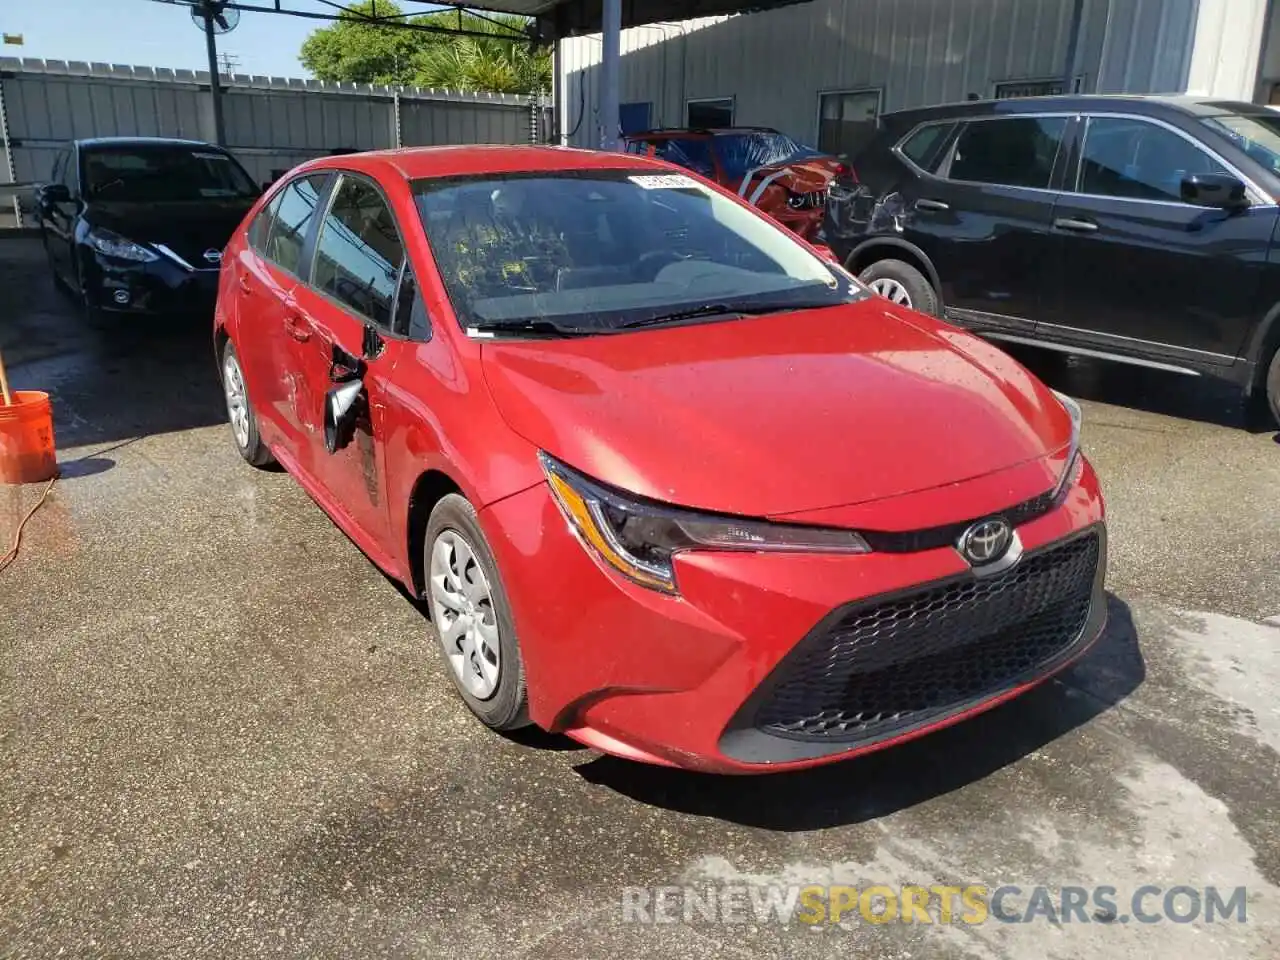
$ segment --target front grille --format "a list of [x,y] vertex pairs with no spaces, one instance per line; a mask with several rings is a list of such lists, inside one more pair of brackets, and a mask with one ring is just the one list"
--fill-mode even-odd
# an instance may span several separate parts
[[821,209],[826,203],[827,195],[825,191],[799,194],[793,192],[788,198],[788,204],[792,209],[801,210]]
[[902,553],[917,552],[955,545],[966,530],[981,519],[1003,518],[1015,529],[1049,512],[1057,506],[1060,493],[1066,492],[1052,489],[1037,496],[1022,502],[998,514],[935,527],[903,532],[886,532],[860,529],[860,534],[873,551],[880,553]]
[[878,602],[854,604],[796,646],[767,683],[753,725],[765,733],[797,740],[872,740],[946,716],[1035,677],[1067,657],[1080,643],[1089,613],[1101,548],[1099,534],[1091,533],[1027,556],[1007,572],[987,578],[967,578]]

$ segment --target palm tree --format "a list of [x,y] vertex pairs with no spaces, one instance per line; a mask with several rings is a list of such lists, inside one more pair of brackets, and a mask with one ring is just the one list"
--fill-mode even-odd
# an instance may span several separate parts
[[359,16],[400,14],[400,9],[389,0],[364,0],[355,4],[334,25],[316,30],[304,43],[299,58],[318,79],[368,83],[413,85],[473,91],[529,94],[550,90],[552,65],[549,51],[511,37],[525,35],[529,20],[517,15],[481,15],[443,11],[412,18],[413,23],[450,29],[459,28],[489,36],[472,37],[412,31],[362,21]]
[[[529,20],[517,15],[496,15],[487,18],[465,13],[461,17],[463,29],[492,35],[493,39],[464,36],[450,37],[434,36],[413,59],[412,66],[415,84],[465,90],[510,93],[533,93],[550,89],[552,68],[549,51],[534,48],[528,43],[505,39],[515,33],[525,33]],[[436,20],[438,25],[456,26],[459,20],[455,14],[428,14],[419,20],[427,23]]]

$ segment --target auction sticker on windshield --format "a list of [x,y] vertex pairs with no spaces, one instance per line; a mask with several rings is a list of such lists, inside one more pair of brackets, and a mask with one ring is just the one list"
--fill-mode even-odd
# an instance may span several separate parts
[[627,179],[644,189],[697,189],[701,186],[693,179],[683,174],[663,174],[659,175],[634,175]]

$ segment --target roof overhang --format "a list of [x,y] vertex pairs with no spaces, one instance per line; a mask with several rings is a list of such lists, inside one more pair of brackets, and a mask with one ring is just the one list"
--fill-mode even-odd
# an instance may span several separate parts
[[[469,8],[525,15],[535,19],[538,39],[552,42],[563,37],[600,32],[602,26],[602,0],[482,0],[466,4]],[[654,23],[760,11],[809,2],[811,0],[622,0],[622,24],[624,28]]]

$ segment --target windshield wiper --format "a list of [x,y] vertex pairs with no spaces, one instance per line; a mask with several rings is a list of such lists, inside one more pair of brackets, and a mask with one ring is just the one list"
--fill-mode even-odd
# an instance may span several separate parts
[[721,317],[728,318],[764,315],[806,309],[812,309],[840,305],[824,300],[823,302],[784,302],[750,303],[719,302],[707,303],[693,308],[636,319],[621,324],[618,328],[623,329],[675,323],[702,318]]
[[468,333],[487,334],[504,334],[527,335],[547,337],[566,337],[586,335],[601,332],[594,329],[559,325],[543,319],[521,319],[504,321],[485,321],[469,324],[467,328]]

